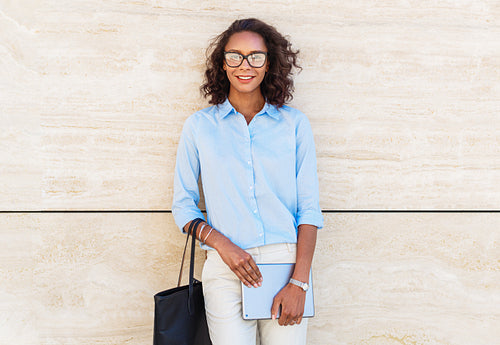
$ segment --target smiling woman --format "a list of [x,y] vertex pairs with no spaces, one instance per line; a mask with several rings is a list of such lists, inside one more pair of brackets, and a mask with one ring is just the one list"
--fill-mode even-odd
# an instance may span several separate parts
[[235,21],[229,28],[214,39],[208,49],[208,53],[207,68],[205,74],[205,82],[201,88],[202,92],[205,96],[210,98],[209,102],[214,105],[221,104],[225,102],[228,96],[230,84],[226,77],[223,62],[229,40],[233,34],[244,32],[244,31],[256,33],[263,39],[266,49],[263,50],[268,53],[266,57],[267,68],[265,77],[260,86],[262,92],[264,97],[268,103],[280,107],[292,100],[293,86],[292,72],[293,68],[300,70],[297,61],[298,50],[293,50],[289,41],[284,37],[273,27],[259,20],[253,19]]
[[[266,60],[267,48],[263,38],[259,34],[249,31],[243,31],[232,35],[225,47],[224,60],[223,68],[226,72],[230,84],[230,88],[228,98],[232,105],[237,105],[237,110],[244,115],[248,123],[252,120],[253,116],[263,107],[265,101],[261,91],[260,86],[269,68],[269,64]],[[250,61],[257,62],[260,55],[261,57],[261,63],[256,66],[251,64]],[[249,61],[248,57],[253,57]]]
[[[197,205],[199,200],[198,180],[201,173],[208,221],[202,221],[195,232],[207,254],[202,276],[207,321],[213,345],[237,344],[255,345],[258,333],[261,345],[306,345],[307,319],[303,319],[305,298],[316,240],[317,229],[322,227],[323,220],[320,208],[315,150],[312,132],[307,117],[299,111],[284,104],[292,98],[293,84],[291,73],[296,64],[297,52],[292,51],[290,43],[273,27],[254,18],[236,21],[212,43],[210,56],[207,62],[206,81],[201,89],[213,105],[190,116],[184,126],[177,153],[174,186],[173,214],[179,229],[186,230],[197,218],[205,219]],[[244,320],[242,315],[241,284],[258,289],[262,285],[263,277],[256,263],[287,263],[295,264],[290,282],[281,289],[274,299],[270,312],[272,320]]]

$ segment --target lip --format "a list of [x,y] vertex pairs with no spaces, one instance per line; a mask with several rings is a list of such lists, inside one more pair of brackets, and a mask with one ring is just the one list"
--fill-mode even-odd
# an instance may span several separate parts
[[[244,83],[248,83],[252,81],[255,77],[256,76],[250,75],[240,75],[236,76],[236,78],[239,82]],[[245,79],[242,79],[243,78]]]

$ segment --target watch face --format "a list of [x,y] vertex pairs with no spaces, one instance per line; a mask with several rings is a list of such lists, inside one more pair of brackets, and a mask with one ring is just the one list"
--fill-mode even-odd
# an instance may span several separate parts
[[304,283],[303,286],[303,290],[306,291],[309,289],[309,285],[306,283]]

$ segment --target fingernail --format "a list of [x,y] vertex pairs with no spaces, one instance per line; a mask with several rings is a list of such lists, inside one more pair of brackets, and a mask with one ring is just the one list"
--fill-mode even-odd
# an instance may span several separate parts
[[260,287],[259,286],[256,282],[253,286],[256,288]]
[[275,320],[276,318],[276,316],[274,315],[272,315],[272,320]]

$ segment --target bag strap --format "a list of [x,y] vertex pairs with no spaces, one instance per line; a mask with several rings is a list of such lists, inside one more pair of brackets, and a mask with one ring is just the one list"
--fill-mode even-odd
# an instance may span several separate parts
[[196,228],[203,221],[200,219],[196,219],[196,222],[192,222],[195,224],[191,232],[192,241],[191,242],[191,251],[190,264],[189,279],[189,283],[188,296],[189,294],[188,303],[188,310],[190,315],[193,315],[195,309],[194,308],[194,295],[193,291],[194,281],[194,270],[195,250]]
[[192,236],[192,240],[190,265],[189,284],[192,285],[191,283],[194,273],[194,246],[195,248],[194,244],[196,235],[196,229],[200,222],[204,221],[198,217],[197,219],[193,220],[190,225],[187,233],[186,240],[182,257],[177,287],[179,287],[181,283],[182,274],[187,246],[190,235],[190,234],[194,234]]

